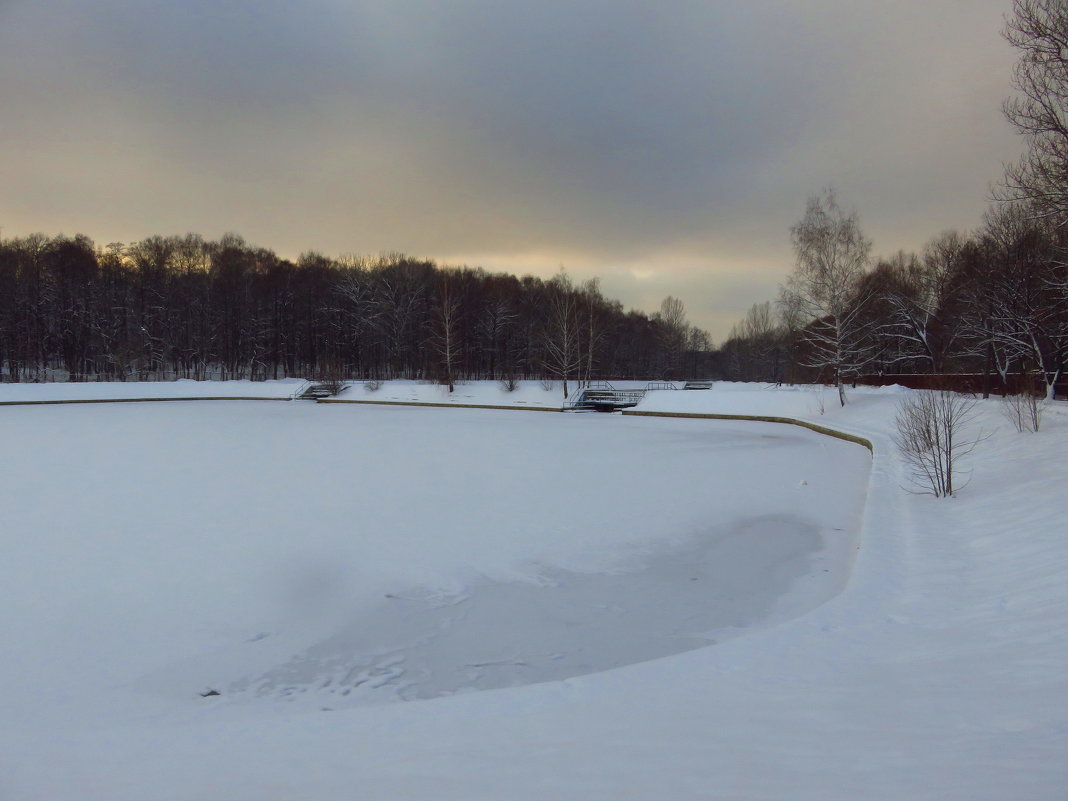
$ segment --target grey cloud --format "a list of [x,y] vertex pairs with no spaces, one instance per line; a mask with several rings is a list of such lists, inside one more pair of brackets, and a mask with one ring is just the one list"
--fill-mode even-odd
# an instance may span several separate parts
[[997,110],[1007,91],[1012,55],[998,37],[1005,0],[905,1],[608,2],[433,0],[162,2],[158,0],[39,0],[0,5],[0,100],[3,104],[0,221],[7,233],[78,229],[105,240],[192,229],[210,236],[232,229],[290,256],[310,246],[329,252],[399,250],[443,259],[459,253],[499,265],[572,262],[608,275],[616,264],[644,262],[654,279],[618,282],[624,302],[655,309],[652,293],[672,287],[720,337],[731,305],[761,301],[789,266],[788,227],[802,211],[805,196],[832,182],[859,211],[879,250],[914,247],[941,228],[977,224],[988,185],[1019,148]]

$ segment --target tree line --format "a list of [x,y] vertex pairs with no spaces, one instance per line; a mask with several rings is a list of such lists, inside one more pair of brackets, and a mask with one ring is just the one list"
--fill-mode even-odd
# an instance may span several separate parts
[[133,244],[98,248],[87,236],[37,235],[0,241],[0,375],[7,381],[76,380],[275,379],[293,376],[341,379],[427,379],[451,385],[457,380],[542,378],[572,380],[704,374],[709,368],[711,341],[705,332],[687,323],[682,302],[669,297],[655,315],[628,310],[603,295],[596,279],[577,285],[562,271],[550,280],[490,273],[466,267],[448,268],[402,255],[329,258],[311,251],[292,262],[229,233],[216,242],[194,235],[149,238]]
[[1008,168],[979,230],[967,233],[948,231],[933,238],[920,253],[903,252],[871,262],[871,243],[862,232],[856,212],[845,212],[832,189],[810,198],[802,219],[790,231],[797,266],[781,287],[777,301],[755,304],[732,330],[722,349],[723,376],[739,380],[832,382],[845,403],[843,385],[863,375],[976,373],[982,376],[982,390],[1013,384],[1052,397],[1068,360],[1068,7],[1060,0],[1016,0],[1004,36],[1021,53],[1012,79],[1019,94],[1004,105],[1004,113],[1028,143],[1023,158]]
[[1068,353],[1068,228],[1036,213],[1030,204],[1016,203],[993,207],[980,230],[969,234],[950,231],[933,238],[920,253],[903,252],[869,263],[870,242],[861,235],[856,213],[844,213],[831,191],[812,198],[805,216],[793,229],[798,266],[782,287],[778,301],[755,304],[734,328],[722,348],[724,376],[737,380],[782,381],[822,381],[841,386],[864,375],[976,373],[985,378],[983,389],[1008,386],[1013,375],[1027,377],[1049,397],[1064,374]]

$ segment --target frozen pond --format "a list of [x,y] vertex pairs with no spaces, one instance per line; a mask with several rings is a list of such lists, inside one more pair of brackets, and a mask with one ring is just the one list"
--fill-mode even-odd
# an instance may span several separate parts
[[714,643],[803,613],[836,594],[848,579],[871,462],[863,448],[783,425],[585,415],[235,401],[6,408],[0,416],[0,437],[19,460],[7,469],[0,593],[0,636],[18,655],[0,665],[0,680],[20,690],[0,698],[0,723],[16,727],[191,714],[336,708],[551,681],[619,667]]

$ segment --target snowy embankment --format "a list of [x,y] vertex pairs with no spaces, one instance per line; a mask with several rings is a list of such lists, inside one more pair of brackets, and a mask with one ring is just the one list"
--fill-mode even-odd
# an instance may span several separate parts
[[[306,380],[292,378],[266,381],[199,381],[185,380],[153,382],[0,383],[0,404],[35,403],[217,399],[291,399],[309,384]],[[451,394],[445,386],[434,382],[399,379],[379,382],[349,381],[337,400],[386,404],[508,407],[559,410],[564,401],[561,382],[517,381],[511,391],[502,382],[492,381],[458,382]],[[647,382],[625,381],[614,384],[619,388],[644,388]],[[575,382],[569,382],[570,391],[576,391]]]
[[[560,382],[544,383],[531,380],[518,381],[512,391],[507,390],[501,382],[487,381],[458,382],[451,394],[445,386],[434,383],[405,380],[393,380],[380,382],[353,382],[338,396],[338,400],[363,402],[471,406],[494,406],[559,410],[564,400]],[[569,382],[569,388],[574,391],[574,382]]]
[[[845,409],[811,391],[717,384],[712,391],[650,393],[636,411],[796,417],[867,437],[876,453],[789,426],[725,421],[293,404],[158,404],[105,407],[11,407],[0,411],[0,438],[20,459],[6,469],[2,622],[9,655],[0,667],[0,797],[15,799],[532,799],[684,799],[1054,801],[1068,785],[1068,581],[1064,460],[1068,424],[1063,404],[1051,408],[1039,434],[1018,434],[1001,418],[996,401],[980,403],[978,424],[988,436],[970,461],[974,478],[958,498],[942,500],[910,494],[888,435],[900,389],[857,390]],[[381,704],[382,696],[421,698],[444,692],[452,697]],[[867,493],[861,529],[849,515]],[[724,608],[729,619],[700,616]]]
[[298,378],[257,382],[249,381],[201,381],[183,380],[160,382],[89,382],[67,383],[0,383],[0,404],[17,403],[91,402],[104,401],[157,400],[178,400],[211,398],[258,399],[288,399],[306,383]]
[[[741,414],[753,416],[773,416],[812,420],[827,423],[826,412],[830,412],[834,416],[834,407],[838,406],[837,392],[831,388],[804,386],[771,386],[763,384],[716,382],[711,390],[695,391],[649,391],[635,410],[685,414]],[[892,388],[875,390],[878,395],[894,394],[899,390]],[[860,391],[867,393],[866,387]]]

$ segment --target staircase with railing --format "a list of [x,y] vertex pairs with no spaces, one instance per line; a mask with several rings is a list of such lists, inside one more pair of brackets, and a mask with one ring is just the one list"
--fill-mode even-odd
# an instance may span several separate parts
[[309,381],[294,395],[295,399],[313,400],[318,401],[319,399],[331,397],[340,393],[345,387],[345,383],[334,381],[312,382]]
[[676,390],[677,388],[673,383],[665,381],[649,382],[643,389],[618,389],[607,382],[593,382],[577,391],[562,407],[564,411],[589,411],[612,412],[635,406],[641,401],[647,391],[660,390]]

